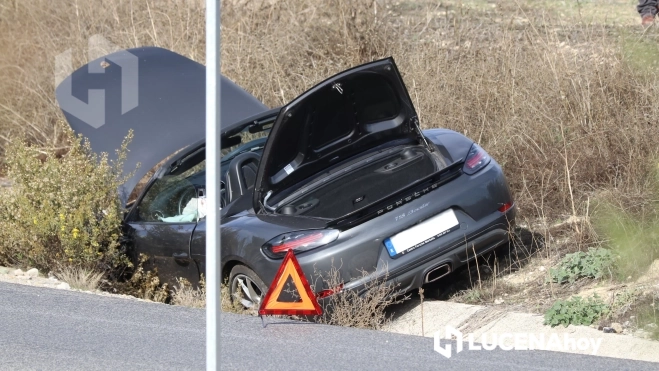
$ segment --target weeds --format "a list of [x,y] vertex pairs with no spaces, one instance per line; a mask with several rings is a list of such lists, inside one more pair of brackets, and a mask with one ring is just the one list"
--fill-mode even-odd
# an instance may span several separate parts
[[637,311],[637,327],[641,328],[648,333],[649,337],[654,340],[659,340],[659,308],[656,307],[659,305],[654,299],[652,302]]
[[[195,288],[190,282],[183,278],[177,279],[177,284],[173,288],[171,300],[171,304],[195,308],[206,308],[206,285],[205,278],[202,276],[198,287]],[[228,280],[225,280],[221,286],[221,310],[224,312],[231,312],[240,314],[244,314],[245,310],[240,304],[239,300],[231,301]]]
[[612,196],[608,194],[601,195],[595,219],[598,231],[607,245],[617,257],[616,264],[617,277],[622,280],[629,278],[636,278],[643,274],[652,263],[659,258],[659,201],[657,201],[659,194],[659,168],[652,170],[650,177],[645,181],[649,200],[636,203],[635,207],[630,207],[618,204]]
[[659,340],[659,310],[656,308],[657,304],[657,292],[653,290],[644,290],[639,287],[629,287],[616,293],[611,301],[610,310],[606,318],[609,322],[615,322],[622,323],[624,327],[628,328],[632,330],[641,331],[636,334],[656,340]]
[[55,274],[58,279],[67,283],[68,283],[71,288],[86,291],[94,291],[99,288],[102,279],[104,275],[102,272],[97,272],[79,267],[64,267],[61,271]]
[[144,266],[149,260],[148,256],[142,254],[138,257],[137,266],[132,270],[129,280],[109,283],[114,291],[123,294],[128,294],[143,299],[164,303],[170,301],[171,295],[168,284],[160,282],[157,269],[149,270],[145,270]]
[[222,311],[226,312],[230,312],[240,314],[247,314],[256,315],[258,308],[253,309],[249,312],[241,303],[242,291],[238,291],[232,299],[228,278],[224,280],[221,286],[221,307]]
[[455,296],[461,302],[472,304],[477,304],[483,302],[483,293],[477,288],[473,288],[471,289],[465,290],[461,292]]
[[[373,329],[379,329],[387,324],[390,320],[385,311],[386,307],[398,301],[396,297],[396,287],[392,284],[387,282],[387,275],[367,281],[363,289],[359,292],[352,290],[343,290],[343,281],[337,268],[333,267],[324,274],[316,271],[316,277],[323,281],[324,287],[332,288],[336,292],[322,302],[323,310],[323,315],[316,320],[320,323],[349,327]],[[369,276],[366,272],[362,272],[362,278]]]
[[203,278],[200,282],[199,287],[195,288],[189,281],[184,278],[177,278],[177,284],[173,288],[171,304],[185,306],[195,308],[206,308],[206,296],[205,281]]
[[635,288],[630,288],[617,293],[614,296],[612,302],[610,306],[610,310],[607,317],[613,319],[621,318],[634,310],[636,306],[638,300],[642,298],[642,294],[639,289]]
[[558,325],[562,325],[566,327],[571,324],[574,325],[590,325],[609,312],[608,306],[596,295],[585,300],[578,296],[575,296],[569,299],[556,301],[550,309],[546,311],[544,323],[553,327]]
[[451,300],[453,300],[469,304],[490,304],[494,302],[498,299],[508,296],[508,294],[517,292],[519,289],[505,282],[499,281],[498,283],[495,277],[492,277],[476,284],[472,284],[472,287],[460,291],[451,297]]
[[567,282],[572,283],[581,278],[588,278],[597,279],[601,278],[607,273],[611,274],[611,268],[614,261],[610,250],[602,248],[591,249],[587,252],[577,252],[566,255],[560,262],[557,268],[550,269],[550,278],[552,282],[561,283]]

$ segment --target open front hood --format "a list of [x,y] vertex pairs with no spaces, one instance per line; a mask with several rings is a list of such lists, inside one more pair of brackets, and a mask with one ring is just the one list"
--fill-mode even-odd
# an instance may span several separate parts
[[422,140],[414,107],[393,59],[387,58],[350,69],[336,75],[315,86],[282,108],[273,126],[262,156],[258,172],[253,200],[255,210],[259,210],[262,204],[272,206],[267,199],[348,158],[394,140],[409,138]]
[[[110,158],[116,158],[115,152],[130,129],[134,129],[134,137],[124,167],[127,172],[134,170],[137,163],[141,163],[140,169],[119,189],[123,203],[139,180],[153,167],[167,156],[180,149],[205,138],[205,67],[197,62],[165,49],[153,47],[145,47],[116,52],[91,62],[75,71],[57,87],[56,94],[58,102],[73,130],[89,139],[92,148],[96,153],[107,152]],[[223,132],[242,119],[266,111],[267,107],[254,97],[223,76],[221,82],[221,116]]]

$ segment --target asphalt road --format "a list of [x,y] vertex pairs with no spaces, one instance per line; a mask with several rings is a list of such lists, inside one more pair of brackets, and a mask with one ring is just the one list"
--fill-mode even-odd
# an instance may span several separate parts
[[[55,370],[191,369],[200,370],[205,368],[205,311],[98,295],[4,283],[0,283],[0,370],[19,370],[32,369]],[[224,313],[222,320],[222,369],[259,370],[335,369],[366,370],[408,369],[423,370],[486,369],[555,370],[559,369],[618,370],[658,370],[658,364],[599,357],[540,351],[464,351],[448,359],[433,351],[433,340],[429,338],[269,319],[264,329],[259,318]]]

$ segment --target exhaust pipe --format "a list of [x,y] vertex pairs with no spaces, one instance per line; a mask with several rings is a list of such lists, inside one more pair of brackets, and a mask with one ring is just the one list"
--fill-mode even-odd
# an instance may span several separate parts
[[425,279],[425,283],[428,283],[433,282],[451,273],[451,269],[449,264],[443,264],[432,269],[426,274]]

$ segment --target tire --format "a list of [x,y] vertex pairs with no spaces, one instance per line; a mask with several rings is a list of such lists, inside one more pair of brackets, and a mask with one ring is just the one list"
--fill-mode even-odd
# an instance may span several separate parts
[[[231,270],[229,278],[229,285],[230,295],[232,302],[237,304],[240,303],[245,310],[258,310],[262,300],[266,293],[268,288],[255,272],[243,265],[236,265]],[[235,303],[237,299],[239,302]]]

